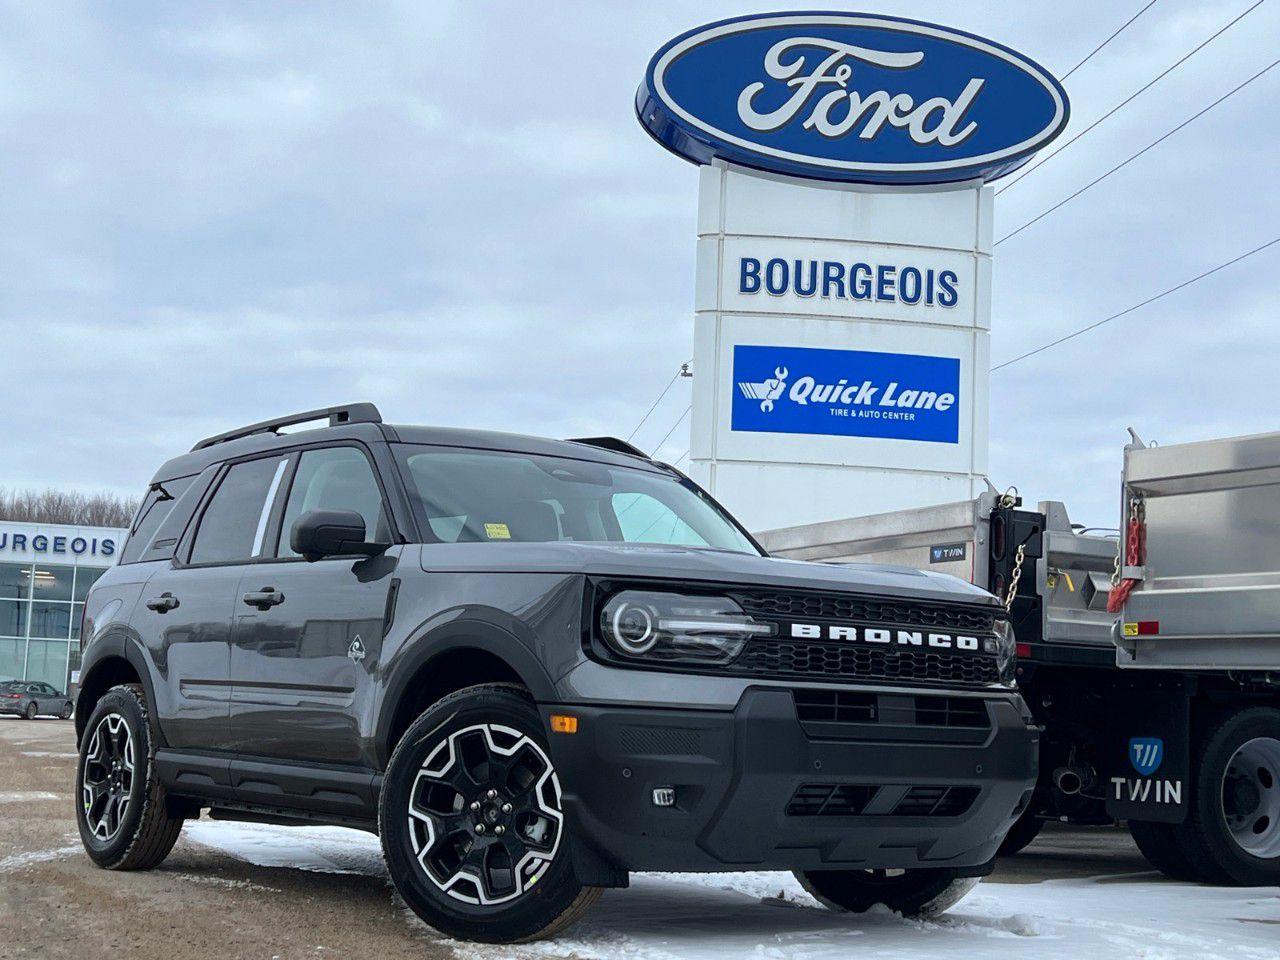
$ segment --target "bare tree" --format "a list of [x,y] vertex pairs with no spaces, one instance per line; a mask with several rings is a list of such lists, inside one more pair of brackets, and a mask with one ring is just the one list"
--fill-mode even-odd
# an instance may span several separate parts
[[80,492],[55,489],[12,491],[0,487],[0,520],[5,520],[34,523],[55,523],[88,526],[128,527],[139,505],[136,499],[105,493],[88,494]]

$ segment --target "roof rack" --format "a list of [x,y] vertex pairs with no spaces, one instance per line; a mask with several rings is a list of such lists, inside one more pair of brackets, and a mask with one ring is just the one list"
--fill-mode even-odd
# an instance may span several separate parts
[[203,439],[192,448],[192,453],[221,443],[262,433],[278,433],[281,428],[327,418],[329,427],[358,423],[382,423],[381,414],[373,403],[362,402],[312,410],[263,421]]
[[626,441],[612,437],[592,437],[588,438],[569,438],[567,442],[572,442],[595,447],[613,452],[639,457],[646,460],[652,459],[644,451]]

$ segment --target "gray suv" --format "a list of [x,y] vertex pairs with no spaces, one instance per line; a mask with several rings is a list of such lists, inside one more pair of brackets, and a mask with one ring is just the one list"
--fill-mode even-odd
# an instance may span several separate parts
[[[551,935],[569,925],[608,887],[626,887],[630,871],[791,870],[827,906],[861,912],[879,903],[910,916],[945,910],[989,869],[1000,841],[1026,805],[1036,778],[1036,732],[1012,684],[1014,647],[1003,609],[991,595],[953,578],[898,568],[809,564],[771,559],[724,509],[680,472],[615,439],[550,440],[466,430],[386,425],[370,403],[282,417],[210,438],[159,468],[116,565],[98,581],[87,600],[80,696],[76,704],[78,824],[89,857],[106,869],[149,869],[166,857],[187,817],[342,825],[378,833],[396,889],[425,921],[450,936],[502,943]],[[281,432],[320,419],[321,428]]]

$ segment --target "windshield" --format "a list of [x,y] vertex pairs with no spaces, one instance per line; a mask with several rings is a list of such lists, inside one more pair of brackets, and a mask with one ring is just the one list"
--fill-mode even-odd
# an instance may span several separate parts
[[561,457],[413,445],[393,445],[414,499],[420,525],[440,542],[542,542],[555,541],[644,543],[716,548],[754,554],[759,552],[727,515],[703,495],[674,476],[653,470],[618,467]]

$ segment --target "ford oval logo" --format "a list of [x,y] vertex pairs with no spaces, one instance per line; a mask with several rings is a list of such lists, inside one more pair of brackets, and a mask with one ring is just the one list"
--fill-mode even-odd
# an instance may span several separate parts
[[1069,103],[1062,86],[1041,66],[1000,44],[941,26],[883,16],[839,13],[762,14],[702,26],[671,40],[652,58],[637,97],[637,116],[657,141],[695,163],[718,159],[793,176],[863,183],[916,184],[995,179],[1017,168],[1060,133],[1068,121]]

